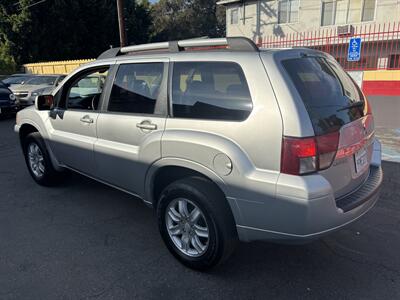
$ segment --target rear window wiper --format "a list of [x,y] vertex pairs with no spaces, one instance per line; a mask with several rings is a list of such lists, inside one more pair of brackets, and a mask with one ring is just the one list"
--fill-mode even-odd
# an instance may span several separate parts
[[353,103],[349,105],[343,107],[337,110],[337,112],[350,109],[357,107],[359,107],[364,106],[364,102],[363,101],[360,101]]

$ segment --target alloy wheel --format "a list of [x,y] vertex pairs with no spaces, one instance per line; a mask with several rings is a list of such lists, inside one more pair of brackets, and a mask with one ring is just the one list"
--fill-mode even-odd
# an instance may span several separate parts
[[178,198],[171,201],[166,209],[165,224],[169,235],[174,244],[182,253],[191,257],[198,257],[204,254],[208,248],[209,240],[209,231],[206,219],[201,209],[190,200],[183,198]]

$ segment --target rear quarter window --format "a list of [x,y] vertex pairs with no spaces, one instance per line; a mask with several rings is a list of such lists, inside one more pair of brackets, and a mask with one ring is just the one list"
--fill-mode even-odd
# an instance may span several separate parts
[[246,119],[252,111],[252,103],[247,81],[241,68],[238,64],[231,62],[178,62],[174,63],[172,87],[172,96],[173,116],[179,118],[241,121]]
[[320,135],[339,130],[342,126],[364,116],[363,106],[354,107],[345,109],[350,105],[364,101],[363,96],[360,90],[345,71],[335,63],[320,57],[307,57],[301,58],[290,59],[282,61],[282,64],[299,94],[308,112],[316,135]]

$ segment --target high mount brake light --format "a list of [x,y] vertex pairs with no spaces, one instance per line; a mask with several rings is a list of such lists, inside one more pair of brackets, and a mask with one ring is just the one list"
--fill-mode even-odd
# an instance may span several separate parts
[[295,175],[303,175],[325,169],[330,167],[335,157],[338,148],[339,140],[339,132],[335,132],[326,135],[313,137],[302,138],[284,137],[282,145],[281,168],[281,172],[283,173]]

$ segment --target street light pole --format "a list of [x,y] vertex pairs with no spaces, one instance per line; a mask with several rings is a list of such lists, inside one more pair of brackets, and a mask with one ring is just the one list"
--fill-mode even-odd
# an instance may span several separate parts
[[124,8],[124,1],[122,0],[117,0],[117,6],[118,18],[119,28],[120,42],[120,46],[122,47],[126,46],[126,34],[125,27]]

